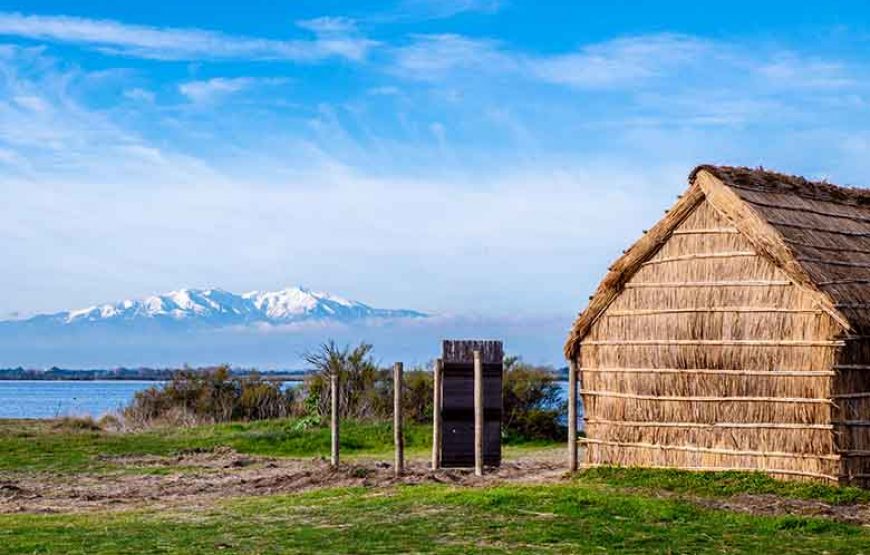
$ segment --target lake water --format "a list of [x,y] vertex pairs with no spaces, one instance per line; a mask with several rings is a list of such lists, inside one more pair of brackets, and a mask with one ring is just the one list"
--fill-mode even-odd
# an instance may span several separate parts
[[129,402],[136,392],[160,383],[151,381],[0,381],[0,418],[53,418],[59,416],[73,415],[77,416],[90,415],[97,417],[108,412],[115,411]]
[[[53,418],[59,416],[77,416],[90,415],[96,417],[108,412],[116,411],[130,402],[136,392],[161,383],[152,381],[4,381],[0,380],[0,419],[11,418]],[[560,383],[563,394],[567,396],[567,383]],[[292,387],[297,382],[287,382],[287,387]]]

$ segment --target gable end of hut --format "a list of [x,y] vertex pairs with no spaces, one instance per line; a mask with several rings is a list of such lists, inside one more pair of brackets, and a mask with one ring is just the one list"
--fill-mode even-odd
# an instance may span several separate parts
[[[763,210],[798,211],[792,206],[783,208],[739,190],[714,170],[700,169],[694,172],[690,189],[667,215],[616,262],[573,327],[565,352],[579,367],[587,430],[585,465],[618,465],[713,470],[759,470],[783,477],[862,483],[870,477],[870,417],[870,375],[870,345],[858,332],[865,326],[845,308],[842,294],[826,282],[856,278],[819,279],[823,270],[809,263],[799,240],[783,233],[789,221],[773,218]],[[823,192],[833,202],[842,202],[836,190],[827,188]],[[870,238],[870,212],[866,229]],[[773,194],[788,195],[777,188]]]

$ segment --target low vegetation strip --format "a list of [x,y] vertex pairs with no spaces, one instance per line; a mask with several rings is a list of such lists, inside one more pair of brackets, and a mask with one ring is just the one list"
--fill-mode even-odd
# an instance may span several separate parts
[[870,490],[853,487],[845,487],[810,481],[788,481],[778,480],[760,472],[693,472],[677,470],[607,467],[599,467],[584,471],[581,475],[582,481],[592,484],[600,484],[647,493],[658,493],[662,492],[708,498],[718,498],[742,495],[774,495],[782,498],[819,501],[833,505],[870,504]]
[[[277,419],[248,422],[238,422],[178,428],[155,428],[132,432],[110,432],[77,425],[72,421],[61,427],[50,421],[16,420],[0,421],[0,471],[47,471],[57,473],[97,472],[112,470],[112,457],[131,455],[177,455],[199,450],[209,450],[219,447],[229,447],[240,453],[253,455],[314,458],[328,456],[330,449],[329,429],[321,426],[307,426],[298,419]],[[380,422],[369,423],[347,422],[342,424],[342,454],[374,456],[390,453],[393,447],[392,429],[390,423]],[[405,430],[406,448],[410,455],[430,450],[431,426],[411,423]]]
[[377,488],[335,488],[298,494],[239,498],[208,507],[171,511],[131,511],[53,515],[0,515],[0,540],[6,553],[212,553],[220,551],[230,553],[576,553],[580,552],[691,553],[766,552],[814,553],[818,552],[859,553],[870,551],[870,536],[862,528],[825,519],[784,516],[759,516],[706,508],[683,500],[629,492],[603,484],[578,481],[547,485],[504,485],[482,488],[430,485]]

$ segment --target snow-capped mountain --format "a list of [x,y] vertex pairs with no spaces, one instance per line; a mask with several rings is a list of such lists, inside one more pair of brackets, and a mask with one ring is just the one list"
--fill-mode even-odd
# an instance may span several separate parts
[[133,299],[47,315],[39,315],[17,323],[26,324],[58,324],[66,326],[105,323],[185,323],[217,327],[229,325],[254,323],[283,324],[312,320],[329,320],[341,322],[349,322],[371,319],[420,318],[427,314],[411,310],[374,308],[365,304],[323,292],[317,292],[301,287],[290,287],[279,291],[269,292],[253,291],[239,295],[220,289],[184,289],[141,299]]

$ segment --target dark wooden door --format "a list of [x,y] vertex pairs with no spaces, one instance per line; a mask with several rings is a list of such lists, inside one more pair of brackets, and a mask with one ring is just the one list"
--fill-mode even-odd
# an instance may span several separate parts
[[442,414],[443,429],[441,448],[441,463],[443,467],[474,467],[474,406],[473,383],[473,350],[480,350],[483,355],[484,409],[484,465],[489,466],[499,466],[501,461],[502,378],[503,370],[503,352],[501,341],[444,341],[442,353],[443,365],[443,381]]

